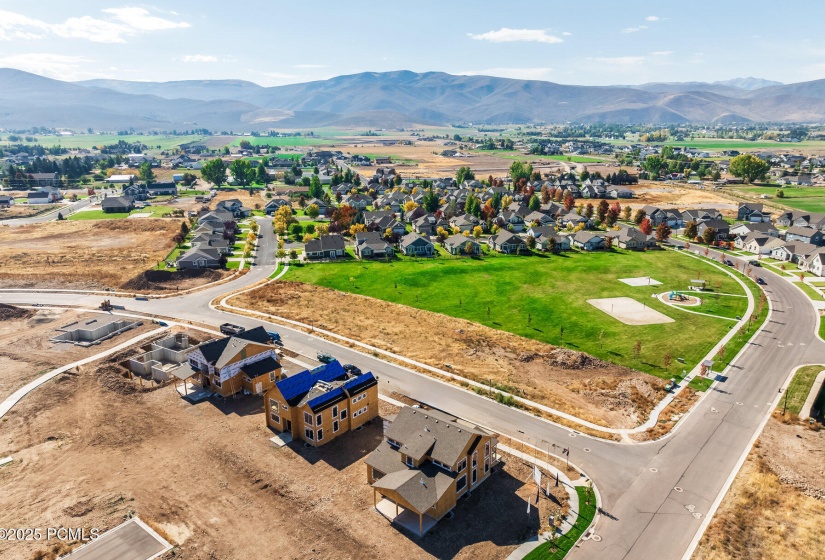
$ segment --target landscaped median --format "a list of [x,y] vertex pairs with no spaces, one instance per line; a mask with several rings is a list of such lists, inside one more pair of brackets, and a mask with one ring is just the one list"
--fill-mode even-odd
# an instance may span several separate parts
[[819,373],[825,370],[825,365],[808,365],[797,369],[780,402],[778,408],[792,419],[799,415],[811,391],[813,385]]
[[542,544],[525,556],[525,560],[560,560],[565,557],[591,525],[596,514],[597,508],[595,494],[591,488],[584,486],[575,486],[579,502],[579,511],[573,527],[565,534],[556,536],[551,540]]

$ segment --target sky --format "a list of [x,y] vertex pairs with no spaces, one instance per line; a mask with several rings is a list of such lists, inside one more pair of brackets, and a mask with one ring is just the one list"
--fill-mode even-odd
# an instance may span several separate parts
[[593,0],[587,2],[527,1],[458,1],[370,2],[354,0],[305,2],[272,0],[235,2],[165,0],[156,4],[109,1],[0,0],[0,65],[69,81],[99,78],[147,81],[198,79],[242,79],[269,86],[325,79],[344,74],[401,70],[478,74],[586,85],[639,84],[649,82],[715,81],[750,76],[790,83],[825,78],[825,49],[817,23],[825,20],[825,2],[802,0],[780,4],[758,0],[695,0],[690,3]]

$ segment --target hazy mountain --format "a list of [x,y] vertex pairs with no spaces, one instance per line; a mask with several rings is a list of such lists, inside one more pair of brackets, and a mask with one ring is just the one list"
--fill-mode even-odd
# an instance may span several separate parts
[[720,85],[730,86],[751,91],[771,86],[780,86],[784,84],[781,82],[751,77],[745,78],[738,78],[722,81],[713,82],[713,84]]
[[75,128],[157,130],[185,129],[197,127],[235,131],[331,126],[397,127],[418,124],[444,124],[452,122],[501,123],[619,122],[660,124],[694,122],[819,122],[825,120],[825,80],[747,89],[767,82],[750,78],[730,83],[655,83],[636,86],[580,86],[482,76],[460,76],[437,72],[417,73],[406,71],[344,75],[327,80],[267,88],[240,80],[198,80],[156,83],[100,80],[72,83],[59,81],[16,70],[0,69],[0,127],[19,128],[38,126]]

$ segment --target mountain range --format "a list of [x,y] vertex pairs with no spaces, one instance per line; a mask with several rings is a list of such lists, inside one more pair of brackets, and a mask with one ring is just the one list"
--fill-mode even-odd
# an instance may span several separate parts
[[169,82],[145,82],[114,80],[61,81],[13,69],[0,69],[0,128],[21,129],[36,126],[75,129],[120,130],[132,128],[138,131],[202,128],[239,131],[306,128],[326,126],[388,128],[415,125],[439,125],[451,123],[532,123],[599,122],[653,124],[784,122],[825,122],[825,80],[788,84],[753,78],[735,79],[722,82],[653,83],[631,86],[582,86],[484,76],[453,75],[439,72],[366,72],[319,81],[271,87],[240,80],[192,80]]

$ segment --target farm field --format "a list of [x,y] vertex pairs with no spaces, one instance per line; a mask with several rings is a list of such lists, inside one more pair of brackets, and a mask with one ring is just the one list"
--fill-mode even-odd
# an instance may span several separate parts
[[[733,190],[756,195],[766,194],[771,197],[771,202],[810,212],[825,212],[825,187],[804,187],[782,186],[773,185],[768,187],[737,187],[730,189]],[[778,198],[774,195],[780,188],[784,193],[784,198]]]
[[[671,377],[663,365],[663,357],[667,352],[686,361],[678,369],[691,369],[733,325],[732,321],[688,313],[655,300],[651,295],[673,290],[686,290],[690,279],[699,277],[708,281],[708,286],[726,293],[744,295],[741,286],[726,274],[706,263],[678,253],[661,251],[640,253],[617,251],[588,254],[578,253],[547,257],[491,257],[480,260],[463,259],[407,260],[388,263],[374,262],[350,262],[294,268],[283,278],[377,298],[464,319],[553,345],[563,345],[615,363],[663,377]],[[591,306],[586,299],[630,297],[672,318],[674,322],[658,325],[628,326]],[[718,302],[708,293],[703,309],[729,316],[744,312],[745,298],[720,297]],[[658,286],[627,287],[619,278],[649,276],[664,283]],[[634,355],[634,344],[642,343],[638,359]]]
[[[670,140],[663,142],[653,142],[649,144],[658,146],[665,145],[687,147],[714,151],[719,150],[738,150],[744,152],[760,150],[773,151],[796,151],[825,151],[825,142],[821,141],[785,142],[767,141],[750,141],[735,139],[703,138],[697,138],[680,141]],[[626,144],[634,140],[603,140],[607,142],[617,144]]]
[[[164,150],[176,147],[185,143],[200,141],[207,137],[199,135],[136,135],[96,134],[77,134],[70,136],[35,136],[38,141],[29,144],[40,144],[44,146],[60,146],[68,148],[91,148],[96,146],[116,144],[120,139],[131,143],[140,142],[148,146],[150,150],[159,149]],[[6,145],[10,144],[5,138],[0,145]]]

